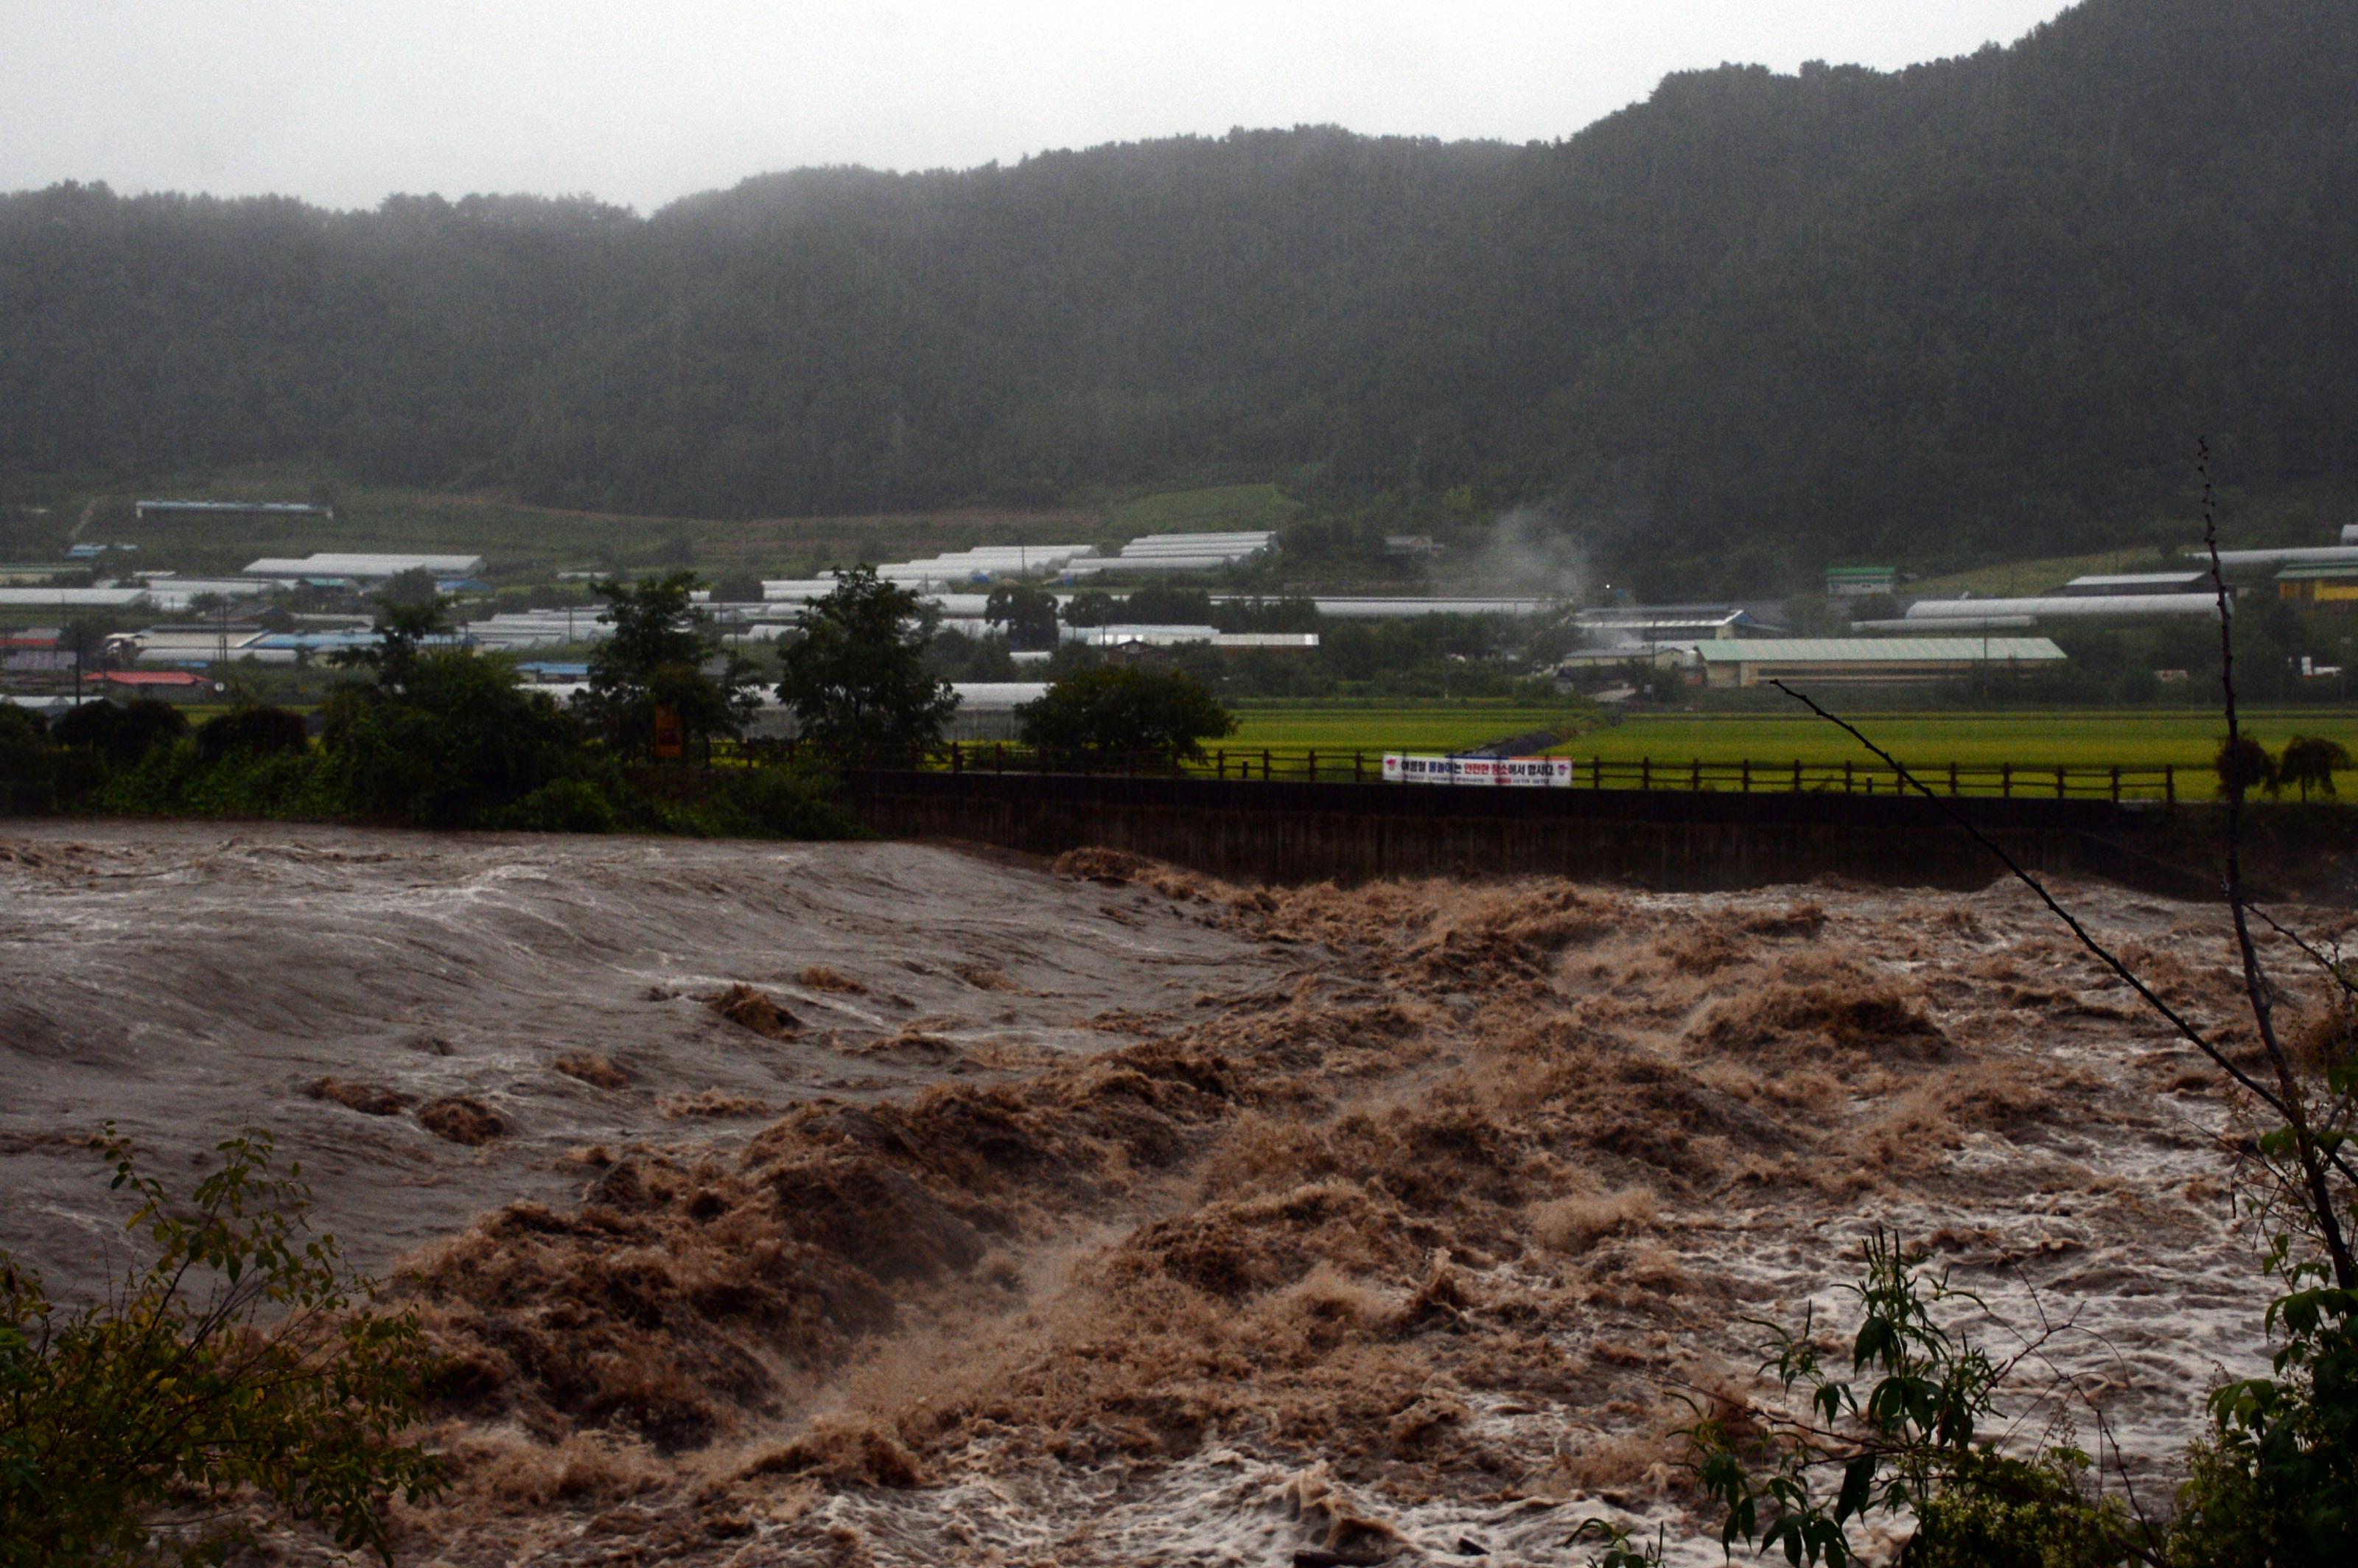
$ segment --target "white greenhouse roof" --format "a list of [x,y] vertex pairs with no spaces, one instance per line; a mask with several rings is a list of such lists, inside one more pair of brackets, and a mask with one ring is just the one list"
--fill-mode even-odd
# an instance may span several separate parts
[[2053,661],[2066,657],[2055,642],[2045,637],[1901,637],[1896,638],[1760,639],[1704,641],[1695,651],[1705,664],[1915,663]]

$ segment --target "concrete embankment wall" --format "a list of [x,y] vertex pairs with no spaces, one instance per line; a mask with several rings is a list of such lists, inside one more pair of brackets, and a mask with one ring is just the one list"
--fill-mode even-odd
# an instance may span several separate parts
[[[1931,803],[1916,797],[1573,790],[880,772],[848,779],[849,805],[869,828],[890,837],[968,839],[1044,855],[1092,845],[1120,849],[1230,878],[1285,882],[1333,880],[1346,884],[1389,877],[1544,874],[1637,883],[1667,891],[1728,890],[1836,875],[1878,883],[1973,889],[1986,885],[2003,868]],[[1957,806],[2032,871],[2099,874],[2172,896],[2204,897],[2204,879],[2157,860],[2149,850],[2165,812],[2106,802],[1964,799]]]

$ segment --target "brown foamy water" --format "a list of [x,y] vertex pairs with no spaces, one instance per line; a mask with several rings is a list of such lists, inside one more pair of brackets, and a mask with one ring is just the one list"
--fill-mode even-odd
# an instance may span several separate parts
[[[406,1562],[777,1563],[1282,1563],[1305,1549],[1407,1562],[1579,1562],[1563,1541],[1589,1515],[1670,1529],[1675,1562],[1720,1558],[1677,1466],[1686,1398],[1755,1390],[1758,1317],[1848,1322],[1840,1295],[1871,1224],[1896,1225],[1991,1303],[1993,1345],[2046,1321],[2043,1375],[2100,1408],[2140,1488],[2165,1479],[2214,1379],[2253,1368],[2264,1285],[2228,1208],[2225,1103],[2208,1073],[2010,886],[1965,897],[1831,887],[1667,896],[1544,881],[1249,891],[1093,850],[1045,870],[903,845],[806,847],[70,824],[0,838],[0,1045],[14,1089],[0,1123],[11,1204],[0,1238],[70,1286],[93,1283],[114,1212],[82,1141],[113,1116],[170,1167],[242,1121],[268,1123],[319,1187],[322,1220],[416,1303],[450,1359],[434,1438],[454,1456],[456,1490],[401,1520]],[[2201,1018],[2234,1017],[2223,927],[2206,910],[2086,884],[2070,900]]]

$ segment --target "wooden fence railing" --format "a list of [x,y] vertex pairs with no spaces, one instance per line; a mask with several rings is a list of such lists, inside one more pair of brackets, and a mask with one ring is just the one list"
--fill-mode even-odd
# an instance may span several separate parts
[[[1037,773],[1183,777],[1260,782],[1383,783],[1385,752],[1314,748],[1209,748],[1201,759],[1175,762],[1163,756],[1045,754],[1016,742],[950,742],[917,765],[956,773]],[[1907,790],[1895,769],[1882,763],[1574,758],[1568,784],[1573,788],[1698,792],[1894,795]],[[1937,794],[1953,795],[2176,803],[2180,769],[2174,764],[2143,765],[1909,762],[1907,771]],[[1398,784],[1401,788],[1493,788],[1486,784]]]

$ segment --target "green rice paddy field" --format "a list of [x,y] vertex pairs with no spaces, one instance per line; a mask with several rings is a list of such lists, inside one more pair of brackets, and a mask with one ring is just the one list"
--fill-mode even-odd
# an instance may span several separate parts
[[1238,732],[1223,743],[1230,749],[1313,749],[1336,752],[1399,750],[1437,752],[1471,748],[1513,736],[1574,725],[1585,719],[1586,712],[1561,707],[1438,701],[1420,703],[1312,705],[1238,708]]
[[[1617,720],[1563,708],[1457,703],[1401,703],[1385,705],[1293,706],[1239,710],[1240,732],[1226,743],[1230,748],[1315,749],[1338,752],[1463,749],[1559,725],[1580,730],[1574,737],[1548,748],[1552,754],[1617,761],[1834,764],[1873,759],[1844,733],[1822,720],[1779,715],[1641,715]],[[2183,794],[2204,794],[2222,727],[2215,711],[2084,711],[1873,712],[1857,720],[1879,743],[1911,767],[2011,763],[2022,768],[2178,765]],[[2246,711],[2245,730],[2274,751],[2295,734],[2323,735],[2358,754],[2358,710],[2280,708]]]

